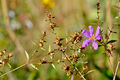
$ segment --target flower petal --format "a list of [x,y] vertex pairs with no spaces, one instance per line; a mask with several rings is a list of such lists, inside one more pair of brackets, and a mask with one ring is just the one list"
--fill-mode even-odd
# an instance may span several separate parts
[[96,40],[101,40],[101,36],[97,35],[99,36],[95,37]]
[[89,26],[90,36],[92,36],[94,32],[94,30],[92,26]]
[[94,39],[93,42],[92,46],[96,51],[98,48],[98,44]]
[[100,26],[98,26],[96,31],[95,36],[96,38],[99,34],[100,30]]
[[82,47],[84,48],[84,47],[88,46],[91,41],[90,39],[83,41]]
[[82,30],[82,34],[87,37],[89,38],[90,36],[89,32],[86,30]]

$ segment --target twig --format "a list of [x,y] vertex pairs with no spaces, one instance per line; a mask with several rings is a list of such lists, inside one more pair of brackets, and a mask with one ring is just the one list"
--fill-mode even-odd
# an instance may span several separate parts
[[71,79],[72,80],[74,80],[74,74],[72,74]]
[[113,80],[115,80],[117,73],[120,62],[120,58],[117,64],[116,69],[114,75]]
[[5,73],[0,76],[0,78],[1,78],[6,75],[17,70],[17,69],[21,68],[29,63],[26,63],[16,68]]
[[99,13],[100,7],[100,5],[99,0],[98,0],[96,6],[97,4],[97,16],[98,22],[98,26],[100,26],[99,20],[100,22],[99,18],[100,19],[99,15],[100,11]]

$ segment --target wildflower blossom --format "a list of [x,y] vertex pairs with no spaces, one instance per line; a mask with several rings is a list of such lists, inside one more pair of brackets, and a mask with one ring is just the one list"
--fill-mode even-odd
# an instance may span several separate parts
[[51,0],[42,0],[43,5],[47,7],[52,8],[55,6],[55,2]]
[[[96,50],[98,49],[98,43],[96,41],[98,40],[98,41],[101,40],[101,36],[99,36],[99,32],[100,32],[100,26],[98,26],[95,35],[93,33],[94,33],[94,30],[92,26],[89,26],[89,32],[87,30],[82,30],[82,34],[90,39],[85,40],[85,41],[84,40],[82,46],[83,48],[89,45],[90,42],[92,42],[92,46]],[[90,33],[89,33],[90,32]]]

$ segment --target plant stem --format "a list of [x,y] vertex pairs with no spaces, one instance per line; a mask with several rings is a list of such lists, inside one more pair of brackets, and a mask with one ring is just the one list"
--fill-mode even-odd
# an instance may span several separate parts
[[19,69],[27,65],[29,63],[24,63],[26,64],[23,64],[20,66],[16,68],[5,73],[0,76],[0,78],[1,78],[6,75],[17,70],[18,69]]
[[71,79],[72,80],[74,80],[74,74],[72,74]]
[[117,73],[120,62],[120,58],[117,64],[116,69],[114,75],[113,80],[115,80]]

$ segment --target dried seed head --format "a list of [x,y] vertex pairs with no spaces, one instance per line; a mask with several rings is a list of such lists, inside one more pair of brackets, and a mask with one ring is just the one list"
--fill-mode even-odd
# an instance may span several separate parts
[[83,66],[83,71],[87,69],[88,67],[87,66]]
[[83,37],[79,34],[81,33],[76,32],[75,34],[71,35],[72,39],[72,43],[75,44],[79,42],[82,38]]
[[50,23],[49,26],[50,24],[50,28],[54,30],[55,26],[56,28],[56,23]]
[[77,54],[73,54],[72,56],[73,60],[75,58],[79,58],[79,55]]
[[51,14],[47,12],[47,17],[50,18],[51,18],[52,15]]
[[8,62],[8,59],[3,59],[2,62],[3,66],[4,65]]
[[45,40],[41,39],[40,40],[39,46],[42,47],[44,46],[44,41]]
[[8,58],[14,57],[13,56],[13,54],[11,53],[9,53],[7,57]]
[[57,37],[55,41],[54,42],[56,45],[61,46],[62,45],[61,41],[64,39],[62,38]]
[[42,64],[46,64],[48,62],[44,60],[43,62],[42,60]]
[[71,71],[68,71],[67,74],[67,76],[69,76],[73,74]]
[[46,36],[46,32],[43,32],[43,36],[45,37]]
[[5,49],[1,51],[0,52],[0,56],[2,56],[6,53],[6,49]]
[[64,71],[68,71],[69,70],[69,66],[65,65],[63,65],[62,68]]

